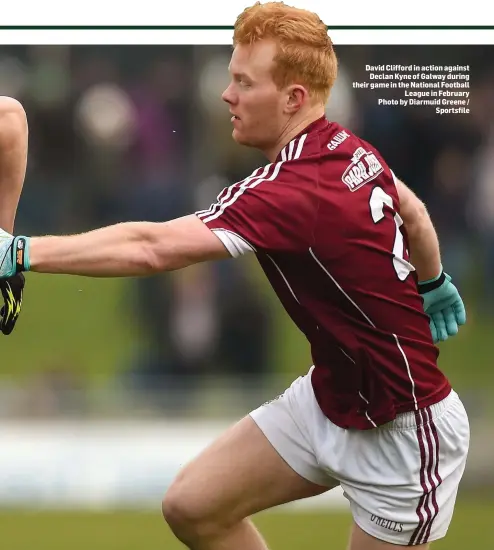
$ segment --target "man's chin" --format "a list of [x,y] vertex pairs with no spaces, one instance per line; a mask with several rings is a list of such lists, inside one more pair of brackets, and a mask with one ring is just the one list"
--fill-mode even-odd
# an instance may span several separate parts
[[232,137],[234,141],[240,145],[252,147],[255,147],[256,145],[244,135],[236,129],[233,129],[232,133]]

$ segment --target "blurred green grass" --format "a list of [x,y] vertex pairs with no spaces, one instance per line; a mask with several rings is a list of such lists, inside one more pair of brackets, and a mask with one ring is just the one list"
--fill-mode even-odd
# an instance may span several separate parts
[[[149,550],[177,550],[185,548],[172,535],[157,509],[156,513],[118,512],[99,513],[79,512],[31,512],[5,511],[0,514],[0,531],[2,535],[2,547],[11,550],[31,550],[35,548],[49,548],[53,550],[88,550],[134,550],[138,548]],[[350,513],[336,513],[332,511],[289,513],[280,511],[275,513],[267,512],[258,515],[254,519],[272,550],[299,550],[303,548],[344,550],[351,524]],[[458,504],[456,515],[447,537],[433,544],[434,550],[463,550],[470,547],[485,550],[494,548],[494,532],[491,528],[491,518],[494,512],[494,503],[461,500]]]
[[[145,343],[144,331],[132,307],[133,293],[133,279],[96,279],[58,275],[45,275],[28,273],[22,316],[16,329],[10,337],[2,339],[2,366],[0,377],[22,378],[52,367],[65,365],[79,373],[91,383],[97,383],[111,378],[127,361],[129,355]],[[467,325],[462,328],[459,335],[440,345],[440,367],[448,376],[455,387],[465,390],[494,387],[494,371],[491,358],[492,338],[494,331],[494,316],[489,319],[476,314],[474,306],[468,305],[469,316]],[[285,313],[273,292],[268,287],[258,267],[253,269],[253,276],[260,281],[260,289],[268,301],[275,320],[275,343],[271,360],[277,371],[289,381],[307,370],[311,360],[307,342]],[[246,262],[246,270],[252,267]]]
[[131,290],[131,279],[98,279],[28,273],[23,303],[23,310],[16,329],[9,337],[2,340],[3,365],[0,376],[16,379],[21,379],[53,367],[60,367],[74,370],[91,382],[98,382],[110,378],[132,349],[139,336],[139,324],[132,321],[132,315],[128,303]]

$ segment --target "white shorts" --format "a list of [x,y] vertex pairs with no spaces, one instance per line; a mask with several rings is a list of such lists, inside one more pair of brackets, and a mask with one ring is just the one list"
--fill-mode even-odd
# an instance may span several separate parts
[[451,521],[459,484],[465,468],[470,436],[469,424],[466,412],[457,394],[453,391],[441,402],[420,411],[402,414],[393,421],[375,429],[364,431],[341,429],[324,416],[317,403],[311,384],[311,369],[307,375],[299,378],[280,396],[256,409],[250,415],[283,459],[300,475],[310,481],[331,488],[340,484],[349,502],[354,520],[360,528],[377,539],[400,545],[418,545],[444,537]]

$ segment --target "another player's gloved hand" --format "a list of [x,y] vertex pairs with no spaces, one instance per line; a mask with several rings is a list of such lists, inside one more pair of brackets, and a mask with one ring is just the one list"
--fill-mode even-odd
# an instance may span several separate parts
[[29,271],[29,238],[21,236],[15,237],[0,228],[0,291],[3,297],[4,304],[0,310],[0,329],[3,334],[8,335],[13,331],[21,311],[23,292],[25,283],[25,279],[22,271]]
[[4,304],[0,310],[0,330],[5,335],[9,335],[13,330],[20,314],[22,305],[23,292],[25,284],[25,279],[23,273],[19,273],[9,278],[0,280],[0,290],[4,300]]
[[442,271],[440,275],[434,279],[428,281],[420,282],[418,286],[419,292],[423,298],[424,312],[430,316],[430,327],[432,336],[434,343],[447,340],[449,336],[453,336],[457,334],[460,326],[466,324],[466,312],[464,304],[455,285],[451,281],[451,277]]
[[2,229],[0,229],[0,279],[7,279],[23,271],[28,271],[30,267],[29,258],[29,238],[24,236],[15,237]]

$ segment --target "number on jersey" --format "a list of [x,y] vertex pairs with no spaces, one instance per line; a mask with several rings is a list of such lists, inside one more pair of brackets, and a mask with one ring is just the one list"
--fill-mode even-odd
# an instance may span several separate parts
[[[403,221],[397,212],[395,213],[394,220],[396,228],[395,239],[393,249],[393,266],[400,281],[404,281],[414,268],[409,262],[405,260],[403,256],[405,251],[403,234],[399,228],[403,225]],[[377,224],[385,218],[384,209],[384,205],[388,205],[394,212],[393,201],[392,197],[385,192],[381,187],[375,187],[371,193],[370,202],[370,208],[373,221]]]

